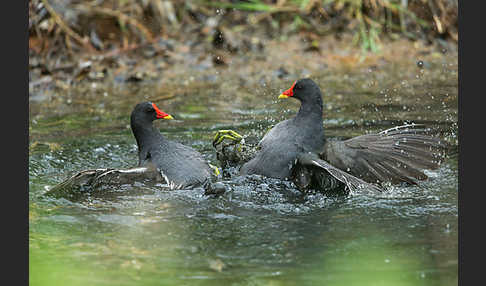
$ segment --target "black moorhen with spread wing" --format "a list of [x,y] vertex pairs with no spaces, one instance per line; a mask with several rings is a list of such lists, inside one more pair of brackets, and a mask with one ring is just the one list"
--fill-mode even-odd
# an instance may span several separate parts
[[[321,90],[315,82],[307,77],[296,81],[290,88],[281,94],[278,98],[295,98],[302,103],[296,116],[275,125],[263,138],[258,144],[258,149],[247,162],[240,167],[240,175],[257,174],[282,179],[291,179],[300,189],[315,188],[323,191],[352,190],[364,188],[375,190],[382,189],[373,183],[387,182],[396,183],[404,182],[416,185],[416,180],[424,180],[428,177],[423,173],[422,169],[437,169],[444,158],[444,150],[447,146],[437,138],[427,134],[430,130],[420,125],[411,124],[400,126],[374,134],[368,134],[352,138],[344,141],[327,139],[324,135],[324,131],[322,119],[323,109]],[[222,138],[215,138],[216,145],[220,143]]]
[[159,109],[154,103],[148,102],[144,102],[136,105],[131,114],[130,120],[131,128],[136,140],[138,147],[139,163],[139,167],[148,166],[152,166],[156,168],[172,189],[191,187],[202,185],[208,182],[213,172],[210,166],[204,159],[201,154],[192,148],[179,143],[167,140],[158,129],[153,126],[153,121],[157,119],[172,119],[172,117]]

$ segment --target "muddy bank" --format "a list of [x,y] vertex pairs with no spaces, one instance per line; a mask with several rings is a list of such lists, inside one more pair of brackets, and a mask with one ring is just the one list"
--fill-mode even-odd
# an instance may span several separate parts
[[[112,55],[81,55],[75,59],[61,63],[50,63],[48,68],[46,59],[33,57],[29,63],[30,138],[40,136],[32,126],[37,122],[49,119],[52,127],[61,126],[66,122],[56,120],[69,115],[79,114],[79,117],[71,117],[71,121],[77,128],[86,123],[87,119],[108,123],[107,128],[113,128],[109,124],[127,115],[136,101],[146,99],[161,103],[168,111],[189,99],[193,101],[206,101],[207,106],[218,105],[223,111],[225,106],[234,111],[236,107],[243,112],[263,100],[258,97],[263,93],[278,93],[295,79],[308,76],[320,78],[331,86],[322,86],[324,93],[328,96],[329,112],[342,105],[353,104],[352,94],[387,92],[418,84],[429,77],[439,81],[440,88],[456,90],[456,92],[444,91],[441,96],[455,108],[457,104],[457,45],[449,42],[442,45],[429,45],[420,41],[399,40],[383,43],[380,52],[363,54],[359,48],[349,46],[352,36],[337,40],[331,36],[319,39],[320,50],[308,51],[301,36],[296,35],[283,40],[254,40],[256,50],[232,53],[223,51],[216,55],[212,44],[192,46],[188,43],[173,41],[161,41],[158,52],[143,56],[144,49],[140,48]],[[413,100],[420,100],[421,95],[434,96],[425,90],[417,90]],[[189,116],[200,111],[189,108],[183,112]],[[214,56],[223,58],[224,65],[214,61]],[[404,104],[403,100],[398,101],[390,96],[391,103]],[[224,112],[211,115],[223,119]],[[439,109],[436,114],[441,120],[445,120],[441,114]],[[154,45],[146,46],[157,50]],[[371,99],[367,104],[374,104]],[[354,104],[362,104],[360,100]]]
[[[354,6],[344,1],[330,1],[326,4],[315,1],[294,2],[278,1],[257,1],[247,2],[221,1],[217,2],[185,1],[183,6],[171,1],[96,1],[96,5],[74,1],[40,0],[29,2],[29,97],[31,102],[43,102],[47,99],[51,100],[59,93],[70,93],[72,89],[109,83],[134,85],[157,81],[167,84],[191,81],[191,73],[206,73],[199,81],[211,83],[224,74],[231,78],[237,78],[240,86],[250,86],[257,81],[270,81],[269,77],[282,79],[314,74],[327,69],[374,67],[397,61],[416,62],[439,58],[441,54],[450,57],[457,56],[457,3],[453,0],[436,0],[426,4],[408,0],[405,10],[388,2],[358,1]],[[92,92],[93,88],[87,88],[85,92]]]
[[414,63],[421,69],[421,60],[426,70],[430,61],[445,58],[450,62],[457,58],[457,45],[451,42],[438,42],[432,45],[419,41],[400,40],[383,42],[379,53],[363,53],[360,49],[349,44],[353,36],[349,35],[339,40],[332,37],[324,37],[318,39],[318,49],[309,49],[310,42],[298,34],[279,40],[263,39],[255,36],[248,39],[250,48],[236,52],[229,52],[225,49],[215,49],[212,43],[193,45],[191,41],[184,42],[160,39],[157,43],[139,46],[126,50],[120,50],[115,53],[96,54],[82,53],[75,57],[51,61],[32,52],[29,61],[29,94],[31,102],[41,102],[48,97],[51,90],[68,90],[73,87],[79,87],[91,82],[92,87],[99,83],[137,83],[161,81],[170,86],[171,82],[183,82],[192,79],[188,74],[200,72],[209,74],[203,81],[214,82],[216,77],[211,74],[220,74],[236,76],[245,84],[253,84],[252,79],[261,72],[260,78],[270,76],[281,79],[308,75],[330,69],[356,69],[366,67],[374,68],[391,63]]

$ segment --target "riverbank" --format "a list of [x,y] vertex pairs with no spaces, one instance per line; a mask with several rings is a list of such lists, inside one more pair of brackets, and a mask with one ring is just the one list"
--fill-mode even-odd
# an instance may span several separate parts
[[389,1],[343,1],[276,1],[184,1],[184,5],[176,1],[98,1],[96,5],[80,4],[75,1],[35,0],[29,2],[29,94],[33,101],[46,97],[38,93],[58,88],[65,90],[85,81],[98,82],[107,80],[119,82],[138,82],[187,74],[187,70],[204,70],[215,68],[228,72],[257,71],[264,69],[281,77],[294,74],[296,69],[300,69],[299,73],[310,73],[327,68],[352,67],[378,65],[382,62],[415,60],[419,61],[430,55],[457,53],[457,0],[408,1],[399,5]]

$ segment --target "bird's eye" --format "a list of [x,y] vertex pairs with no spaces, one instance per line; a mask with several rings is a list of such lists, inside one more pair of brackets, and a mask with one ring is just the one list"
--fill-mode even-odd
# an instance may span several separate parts
[[154,109],[149,107],[149,109],[148,107],[145,111],[148,113],[155,111],[154,110]]

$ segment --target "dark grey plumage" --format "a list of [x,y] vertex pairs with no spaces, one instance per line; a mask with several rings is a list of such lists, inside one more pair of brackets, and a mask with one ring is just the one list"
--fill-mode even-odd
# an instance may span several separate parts
[[260,150],[256,153],[255,157],[243,165],[240,170],[241,174],[257,174],[282,179],[289,178],[301,189],[314,188],[324,191],[332,191],[343,190],[348,191],[366,188],[370,190],[382,190],[371,183],[389,182],[393,184],[403,182],[414,184],[419,180],[428,179],[422,169],[437,169],[445,157],[446,144],[437,138],[430,136],[431,130],[419,125],[412,124],[395,127],[376,134],[368,134],[342,141],[334,140],[327,140],[324,136],[322,120],[322,97],[320,89],[315,82],[310,79],[299,79],[284,95],[298,99],[302,103],[299,111],[295,117],[281,122],[271,129],[259,143]]
[[322,123],[322,99],[319,87],[310,79],[302,79],[297,81],[294,87],[295,95],[302,103],[298,113],[295,117],[281,122],[275,125],[263,138],[258,145],[259,150],[255,155],[255,157],[243,165],[240,170],[240,174],[257,174],[280,179],[290,178],[291,174],[291,170],[295,163],[295,159],[299,153],[308,152],[320,152],[324,143],[324,131]]
[[166,180],[169,185],[173,189],[191,187],[201,185],[209,181],[212,171],[209,165],[204,159],[201,154],[192,148],[179,143],[167,140],[153,125],[153,121],[158,118],[156,112],[151,102],[138,103],[131,114],[131,128],[137,142],[139,158],[139,166],[148,166],[153,165]]
[[327,141],[321,154],[322,158],[335,166],[369,182],[389,182],[393,184],[404,182],[416,184],[418,180],[424,180],[429,177],[421,170],[438,168],[443,161],[447,145],[438,138],[430,136],[431,130],[422,125],[410,124],[392,128],[376,134],[361,135],[344,141]]

